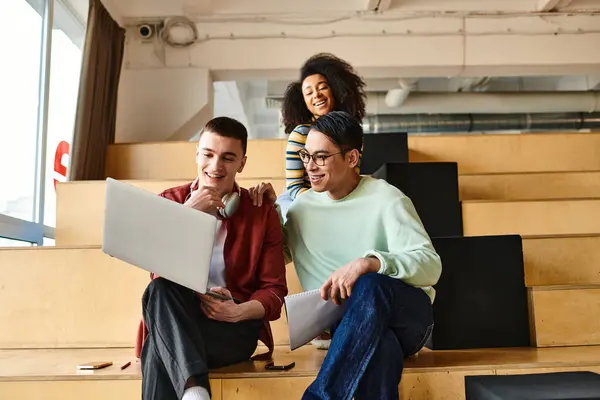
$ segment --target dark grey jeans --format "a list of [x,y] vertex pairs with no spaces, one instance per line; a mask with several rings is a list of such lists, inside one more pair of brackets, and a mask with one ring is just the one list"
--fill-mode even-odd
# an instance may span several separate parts
[[209,369],[221,367],[249,360],[256,349],[262,320],[254,320],[232,323],[218,321],[207,318],[200,309],[200,299],[189,289],[162,278],[157,278],[148,285],[142,300],[144,320],[148,329],[148,334],[141,353],[142,379],[142,400],[178,400],[182,398],[186,382],[193,376],[201,386],[205,387],[210,392],[208,377]]

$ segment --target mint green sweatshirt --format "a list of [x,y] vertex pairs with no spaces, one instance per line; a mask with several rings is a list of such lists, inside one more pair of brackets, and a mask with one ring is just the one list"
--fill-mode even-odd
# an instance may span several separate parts
[[422,288],[434,302],[435,292],[432,286],[436,284],[441,274],[441,261],[432,244],[410,199],[399,190],[385,181],[364,175],[356,189],[344,198],[337,200],[331,199],[326,192],[318,193],[311,189],[296,198],[288,210],[284,231],[286,251],[291,253],[303,290],[319,289],[335,270],[356,259],[369,256],[377,257],[381,265],[379,273],[401,280],[413,286]]

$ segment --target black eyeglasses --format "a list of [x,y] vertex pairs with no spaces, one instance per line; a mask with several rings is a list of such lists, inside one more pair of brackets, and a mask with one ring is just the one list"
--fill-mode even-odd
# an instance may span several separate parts
[[302,162],[307,165],[310,161],[312,159],[315,164],[319,166],[324,166],[326,159],[335,155],[347,153],[347,150],[343,150],[337,153],[325,155],[323,154],[312,155],[305,150],[299,150],[298,153]]

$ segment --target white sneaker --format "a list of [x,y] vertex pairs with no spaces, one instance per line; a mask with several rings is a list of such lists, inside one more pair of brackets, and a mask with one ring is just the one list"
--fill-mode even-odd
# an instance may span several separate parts
[[328,350],[331,342],[331,339],[325,339],[327,340],[319,339],[313,339],[311,342],[311,344],[315,346],[318,350]]

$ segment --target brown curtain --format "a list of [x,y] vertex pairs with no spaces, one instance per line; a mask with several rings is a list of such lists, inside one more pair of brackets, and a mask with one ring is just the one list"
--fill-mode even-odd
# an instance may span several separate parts
[[83,56],[73,143],[71,153],[69,173],[69,180],[96,180],[105,178],[105,167],[108,144],[114,143],[117,106],[117,97],[124,47],[125,31],[112,18],[103,5],[100,0],[90,0],[86,35]]

